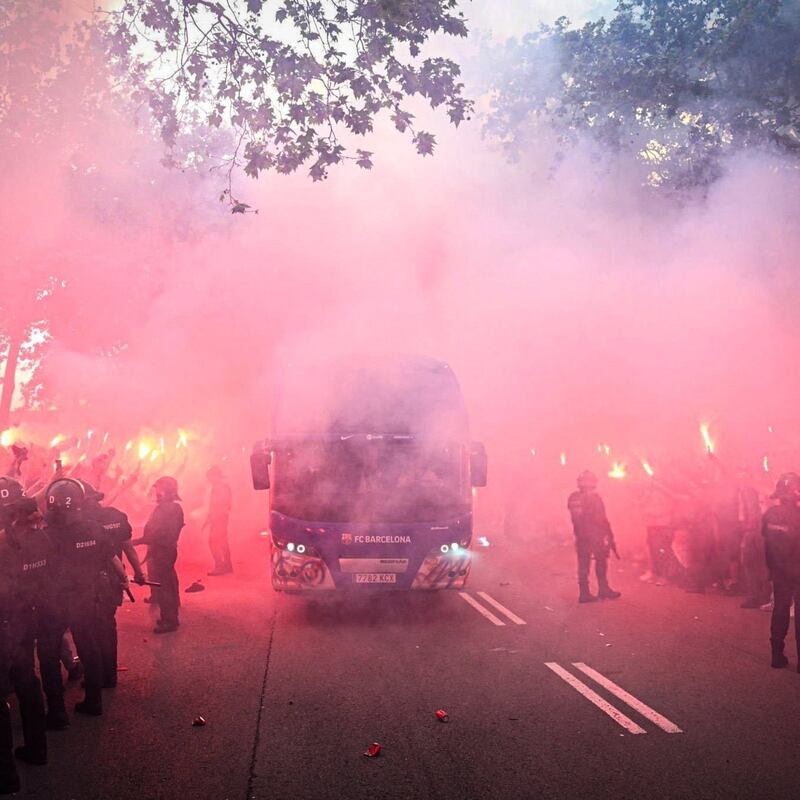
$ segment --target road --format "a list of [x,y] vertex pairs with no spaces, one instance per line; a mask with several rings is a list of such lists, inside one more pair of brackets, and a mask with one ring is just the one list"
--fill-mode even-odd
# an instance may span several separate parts
[[[106,692],[104,718],[74,719],[70,730],[50,735],[50,765],[21,767],[24,798],[144,798],[151,800],[450,798],[797,798],[800,760],[796,743],[800,685],[791,641],[789,671],[768,668],[768,613],[739,610],[737,599],[640,584],[632,568],[613,565],[612,577],[624,596],[617,601],[578,606],[569,549],[534,555],[495,545],[478,551],[467,594],[397,595],[309,604],[304,599],[274,595],[265,583],[259,554],[240,565],[237,576],[205,580],[207,591],[183,596],[182,628],[172,636],[152,636],[153,610],[140,602],[120,610],[121,670],[118,689]],[[368,759],[362,753],[375,740],[383,746],[379,758]],[[183,585],[201,574],[199,567],[183,567]],[[436,721],[436,709],[447,710],[449,723]],[[208,720],[204,728],[191,725],[197,714]]]

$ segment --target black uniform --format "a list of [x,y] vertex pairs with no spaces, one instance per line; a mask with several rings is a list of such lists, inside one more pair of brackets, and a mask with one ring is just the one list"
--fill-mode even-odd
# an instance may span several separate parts
[[686,591],[694,593],[703,593],[710,582],[720,577],[715,536],[715,528],[716,522],[712,506],[708,500],[706,487],[695,487],[690,500],[687,523],[689,563],[687,569],[687,582]]
[[567,505],[571,516],[574,531],[578,563],[578,580],[582,599],[589,596],[589,572],[592,558],[595,558],[595,570],[601,597],[618,595],[609,588],[607,577],[607,565],[609,553],[609,544],[613,537],[611,527],[606,515],[604,504],[599,494],[593,490],[577,490],[569,496]]
[[48,525],[47,530],[55,550],[58,605],[40,633],[39,647],[40,669],[48,704],[48,715],[64,711],[64,691],[60,663],[61,639],[67,627],[71,630],[78,654],[84,667],[86,698],[76,709],[97,715],[102,712],[103,666],[98,637],[99,609],[101,598],[108,584],[108,576],[114,553],[109,539],[101,526],[88,520],[79,518],[68,523]]
[[35,610],[37,599],[45,594],[49,579],[48,573],[51,563],[51,549],[48,539],[39,527],[23,523],[12,525],[8,524],[6,532],[0,535],[0,791],[8,791],[18,784],[13,752],[12,726],[7,698],[12,691],[17,695],[23,727],[24,746],[17,749],[17,757],[39,764],[46,763],[47,755],[44,707],[40,683],[35,673],[34,660],[34,646],[36,633]]
[[[100,649],[103,667],[103,688],[114,688],[117,683],[118,637],[116,619],[116,611],[123,601],[123,585],[114,572],[108,572],[108,578],[101,581],[98,601],[98,626],[97,637]],[[132,528],[125,513],[113,507],[108,507],[92,504],[84,507],[84,516],[102,527],[109,541],[112,553],[122,560],[124,543],[132,539]]]
[[175,499],[163,499],[157,504],[145,526],[143,536],[139,542],[148,546],[147,556],[148,574],[153,581],[159,583],[160,587],[154,588],[153,596],[160,609],[159,625],[166,627],[177,627],[179,623],[178,613],[180,604],[178,578],[175,568],[179,535],[184,525],[183,509]]
[[789,628],[791,604],[795,602],[795,631],[798,650],[798,656],[800,660],[800,614],[797,609],[800,605],[800,508],[794,503],[782,504],[767,509],[763,517],[762,532],[764,537],[766,561],[773,587],[774,597],[774,606],[771,624],[771,641],[773,657],[783,656],[785,639]]

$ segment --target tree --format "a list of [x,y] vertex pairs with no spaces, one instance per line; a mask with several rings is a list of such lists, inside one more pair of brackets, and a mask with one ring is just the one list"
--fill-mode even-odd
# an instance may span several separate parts
[[800,158],[800,3],[796,0],[619,0],[613,18],[596,20],[574,30],[565,18],[507,46],[502,55],[507,63],[497,84],[488,128],[514,153],[524,146],[526,131],[537,119],[553,127],[566,147],[587,135],[604,149],[634,157],[646,183],[682,190],[705,186],[720,176],[725,155],[751,147],[771,147]]
[[226,162],[229,181],[233,168],[240,165],[254,178],[267,169],[288,174],[307,164],[313,180],[325,179],[330,167],[348,158],[367,170],[372,164],[372,152],[352,144],[373,130],[376,115],[388,111],[397,131],[408,133],[421,156],[433,153],[435,137],[417,127],[405,101],[417,96],[434,108],[444,106],[451,122],[457,125],[468,115],[472,104],[463,97],[459,66],[449,59],[421,55],[432,34],[467,35],[465,22],[455,0],[127,0],[108,14],[105,26],[111,62],[133,98],[150,108],[175,163],[190,164],[206,155],[201,149],[185,146],[184,135],[227,127],[235,134]]
[[[210,215],[200,213],[193,191],[198,180],[173,174],[161,165],[163,148],[147,118],[132,126],[133,110],[114,89],[105,65],[105,42],[90,18],[66,19],[59,0],[9,0],[0,6],[0,74],[6,78],[0,91],[0,167],[8,190],[0,197],[0,216],[3,220],[2,285],[0,299],[0,430],[7,427],[21,367],[27,375],[37,371],[53,341],[81,352],[107,353],[120,351],[139,308],[159,289],[162,265],[146,257],[148,243],[186,236]],[[30,403],[40,400],[35,375],[23,398]],[[126,274],[125,293],[119,293],[120,273]],[[125,234],[126,248],[118,245],[121,230]]]

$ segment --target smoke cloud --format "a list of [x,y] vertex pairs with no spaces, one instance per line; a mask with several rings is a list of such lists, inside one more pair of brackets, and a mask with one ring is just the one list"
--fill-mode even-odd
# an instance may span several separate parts
[[[499,509],[522,475],[560,492],[583,467],[609,464],[596,450],[604,443],[635,472],[640,457],[655,464],[703,453],[697,424],[707,420],[720,444],[720,455],[758,468],[769,447],[777,468],[799,448],[796,363],[798,343],[796,252],[800,252],[800,176],[769,154],[745,153],[730,160],[726,176],[702,199],[676,203],[639,186],[620,161],[600,175],[584,149],[577,148],[553,175],[551,142],[543,134],[521,161],[510,165],[473,123],[457,131],[441,131],[436,158],[423,160],[387,131],[377,132],[376,167],[369,173],[341,168],[320,186],[301,176],[239,180],[238,191],[260,213],[229,218],[213,201],[217,184],[176,172],[143,181],[135,164],[118,168],[115,195],[125,197],[125,208],[111,219],[80,202],[66,170],[44,162],[27,184],[52,187],[24,231],[24,247],[46,247],[52,258],[65,241],[70,257],[105,264],[99,288],[92,289],[96,320],[123,330],[126,348],[115,356],[88,354],[67,336],[54,342],[42,375],[78,421],[111,430],[186,426],[209,442],[217,456],[244,459],[241,449],[267,433],[278,368],[293,360],[363,352],[423,353],[448,361],[463,385],[475,438],[486,440],[490,458],[490,499]],[[117,135],[95,140],[100,162],[121,164]]]

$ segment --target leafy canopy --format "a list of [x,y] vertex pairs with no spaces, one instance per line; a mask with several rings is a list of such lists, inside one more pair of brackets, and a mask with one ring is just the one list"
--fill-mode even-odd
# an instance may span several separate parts
[[523,146],[532,121],[540,120],[554,127],[563,145],[568,145],[587,133],[608,150],[634,155],[645,182],[683,190],[706,185],[719,176],[724,155],[746,147],[769,146],[800,156],[800,2],[796,0],[620,0],[612,19],[600,19],[576,29],[564,18],[506,46],[502,56],[507,63],[497,84],[488,128],[515,153]]
[[[471,104],[462,94],[459,65],[446,58],[421,56],[424,47],[434,33],[466,37],[467,27],[455,0],[124,0],[118,9],[108,13],[106,23],[112,65],[137,100],[148,105],[176,162],[185,163],[204,155],[198,152],[198,131],[228,127],[235,134],[226,163],[230,171],[239,163],[252,178],[267,170],[288,174],[307,164],[312,179],[326,178],[329,168],[348,158],[367,170],[372,166],[372,153],[351,143],[372,131],[377,113],[388,111],[398,132],[408,133],[421,156],[434,152],[435,136],[416,127],[406,104],[411,97],[421,97],[433,108],[444,107],[451,122],[457,125],[470,113]],[[185,134],[194,134],[187,146]]]

